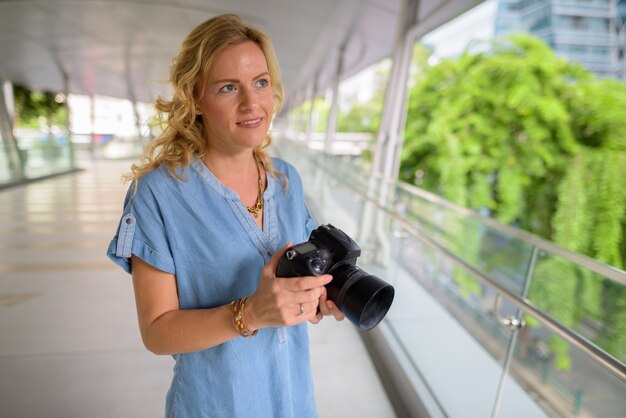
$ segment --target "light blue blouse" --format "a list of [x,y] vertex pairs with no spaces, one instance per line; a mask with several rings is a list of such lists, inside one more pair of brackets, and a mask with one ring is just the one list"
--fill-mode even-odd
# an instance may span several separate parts
[[[278,180],[268,175],[264,199],[264,229],[260,229],[239,199],[237,193],[224,186],[199,159],[195,158],[189,166],[179,170],[185,181],[175,179],[162,167],[140,178],[135,196],[129,188],[118,230],[108,249],[108,256],[125,270],[131,273],[130,256],[134,254],[156,268],[176,275],[180,309],[214,308],[255,292],[261,270],[275,252],[288,242],[297,243],[306,241],[315,225],[304,202],[301,179],[293,166],[279,159],[273,159],[273,167],[288,177],[289,183],[286,191]],[[166,400],[166,417],[316,417],[310,366],[307,324],[291,327],[261,329],[253,339],[236,338],[213,348],[193,353],[175,355],[174,377]]]

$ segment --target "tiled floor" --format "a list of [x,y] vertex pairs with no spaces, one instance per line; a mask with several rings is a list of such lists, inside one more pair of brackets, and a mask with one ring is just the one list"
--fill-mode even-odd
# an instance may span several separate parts
[[[129,167],[129,161],[84,163],[85,171],[0,191],[0,417],[22,418],[41,417],[59,418],[150,417],[162,416],[165,393],[169,384],[173,362],[169,357],[159,357],[145,351],[139,337],[131,282],[126,274],[106,258],[105,249],[116,227],[125,190],[118,177]],[[345,417],[394,417],[393,411],[358,335],[349,323],[336,323],[327,317],[320,325],[311,327],[312,354],[319,414],[320,418]]]

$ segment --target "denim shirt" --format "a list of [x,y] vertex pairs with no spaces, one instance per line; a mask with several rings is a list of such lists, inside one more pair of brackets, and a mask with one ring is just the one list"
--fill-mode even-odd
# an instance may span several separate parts
[[[127,194],[118,230],[108,249],[108,256],[126,271],[131,274],[130,255],[134,254],[155,268],[176,275],[180,310],[217,307],[255,292],[262,269],[276,251],[288,242],[299,243],[307,240],[315,225],[305,205],[300,177],[293,166],[279,159],[273,159],[273,167],[288,177],[287,189],[276,179],[268,174],[264,200],[264,229],[260,229],[235,192],[223,185],[196,156],[190,165],[177,171],[185,180],[174,179],[163,166],[142,177],[134,195],[132,185]],[[166,417],[314,417],[316,413],[310,366],[307,324],[292,327],[262,328],[255,337],[247,339],[239,337],[204,351],[175,355],[174,375],[166,401]]]

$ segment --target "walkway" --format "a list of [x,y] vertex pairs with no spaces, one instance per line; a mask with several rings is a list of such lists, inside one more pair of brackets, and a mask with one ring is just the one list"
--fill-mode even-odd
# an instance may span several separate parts
[[[173,365],[172,358],[156,356],[145,350],[139,338],[131,279],[105,257],[105,249],[116,227],[125,191],[119,180],[120,174],[129,168],[129,162],[96,162],[90,164],[83,172],[0,191],[0,371],[0,415],[14,418],[47,417],[54,418],[157,417],[163,415],[163,404]],[[320,418],[347,417],[394,417],[393,412],[357,332],[347,321],[338,324],[327,318],[318,326],[311,326],[312,354],[319,414]]]

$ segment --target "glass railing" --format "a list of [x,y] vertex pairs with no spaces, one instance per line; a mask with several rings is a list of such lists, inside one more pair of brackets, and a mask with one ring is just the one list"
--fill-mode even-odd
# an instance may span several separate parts
[[111,134],[93,134],[95,135],[84,134],[78,135],[74,134],[72,140],[78,157],[84,159],[88,158],[103,159],[138,159],[146,145],[150,142],[149,138],[134,136],[123,137]]
[[[621,344],[626,336],[621,318],[626,319],[626,273],[557,247],[532,235],[497,223],[409,185],[384,181],[349,160],[311,151],[291,141],[281,140],[273,147],[278,155],[295,165],[302,176],[309,205],[320,223],[332,223],[353,237],[362,248],[361,267],[391,283],[396,288],[396,300],[381,326],[387,328],[434,401],[433,415],[456,417],[478,416],[525,417],[619,417],[626,413],[626,368]],[[604,303],[613,304],[609,313]]]
[[72,145],[68,140],[66,134],[49,135],[44,133],[35,135],[30,135],[17,139],[18,143],[17,147],[0,141],[0,185],[38,178],[72,170],[75,166],[74,151]]
[[69,142],[66,134],[59,134],[51,136],[34,131],[24,130],[21,136],[17,136],[17,147],[0,141],[0,186],[13,184],[70,171],[95,159],[138,159],[144,148],[149,142],[149,138],[129,137],[120,137],[113,135],[83,135],[73,134]]

